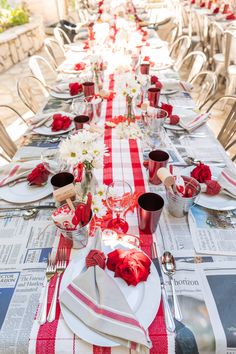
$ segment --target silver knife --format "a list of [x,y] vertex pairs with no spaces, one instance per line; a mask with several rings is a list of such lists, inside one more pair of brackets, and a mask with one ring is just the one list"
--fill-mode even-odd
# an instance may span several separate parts
[[168,297],[166,292],[165,287],[164,281],[160,265],[160,262],[157,256],[156,245],[155,241],[154,243],[153,241],[152,248],[152,261],[157,270],[158,273],[160,278],[161,286],[161,291],[163,303],[165,320],[166,324],[166,327],[169,332],[174,332],[175,330],[175,325],[174,320],[169,303],[168,302]]
[[56,208],[55,204],[54,203],[50,205],[28,205],[16,207],[11,207],[1,208],[0,206],[0,212],[5,211],[3,212],[10,211],[17,211],[21,210],[36,209],[40,210],[41,209],[52,209]]

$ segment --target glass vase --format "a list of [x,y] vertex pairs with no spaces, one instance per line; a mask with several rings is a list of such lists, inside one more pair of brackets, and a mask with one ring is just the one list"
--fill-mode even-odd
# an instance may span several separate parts
[[133,97],[127,96],[126,99],[126,117],[131,120],[135,120],[135,115],[133,109]]
[[81,190],[83,198],[90,192],[90,193],[94,194],[98,185],[98,182],[95,176],[94,175],[94,171],[91,169],[84,169],[84,171],[81,182]]

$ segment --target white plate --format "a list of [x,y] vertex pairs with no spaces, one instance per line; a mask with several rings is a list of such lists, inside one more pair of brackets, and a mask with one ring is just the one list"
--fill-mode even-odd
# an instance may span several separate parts
[[[192,110],[188,109],[186,109],[179,107],[175,107],[174,106],[172,115],[179,115],[181,117],[185,118],[189,117],[191,121],[196,115],[197,117],[197,113]],[[164,127],[167,129],[179,131],[184,131],[184,130],[181,126],[177,125],[173,125],[167,124],[165,122]]]
[[[67,130],[53,131],[52,131],[51,127],[48,127],[44,125],[38,127],[33,129],[34,132],[38,134],[47,136],[60,135],[68,132],[74,129],[75,127],[74,121],[73,120],[70,126]],[[72,114],[67,112],[58,112],[58,114],[60,113],[67,116],[72,119],[73,119],[75,115]],[[56,113],[49,113],[48,116],[51,116],[55,114]],[[45,117],[47,116],[46,114]]]
[[161,91],[161,95],[171,95],[176,93],[180,90],[174,89],[162,89]]
[[[76,98],[81,96],[82,98],[83,94],[81,92],[76,95],[70,95],[69,88],[69,83],[67,84],[58,85],[56,86],[64,91],[60,92],[56,92],[52,90],[50,91],[50,95],[55,98],[62,99],[71,99]],[[74,72],[69,72],[72,73]]]
[[0,199],[2,199],[8,202],[19,204],[17,203],[28,203],[37,201],[42,199],[52,194],[53,190],[52,186],[50,182],[50,175],[49,178],[47,182],[44,186],[38,187],[40,186],[30,186],[27,181],[22,182],[18,183],[11,187],[7,185],[0,188]]
[[[137,318],[146,330],[155,317],[159,307],[161,298],[161,287],[158,273],[154,265],[151,263],[151,272],[146,282],[139,283],[136,287],[127,285],[123,279],[119,278],[114,278],[114,273],[106,269],[106,271],[114,280],[118,285],[125,296],[130,306],[134,312]],[[74,333],[82,339],[89,343],[100,346],[112,346],[110,347],[118,346],[117,342],[112,341],[93,331],[89,328],[61,303],[61,311],[66,323],[72,331]],[[76,257],[71,262],[67,268],[63,276],[60,288],[61,293],[70,284],[73,279],[81,273],[85,266],[85,257]],[[117,248],[122,248],[124,249],[135,248],[131,245],[124,242],[113,240],[105,240],[103,244],[103,250],[106,254]]]
[[[206,208],[214,210],[231,210],[236,209],[236,200],[226,195],[222,194],[217,195],[213,196],[208,195],[205,193],[201,193],[199,197],[199,198],[196,199],[195,203]],[[214,166],[210,166],[211,171],[212,175],[212,179],[217,180],[222,170],[221,168]],[[181,175],[190,176],[190,172],[196,167],[194,166],[189,166],[181,171]],[[207,164],[207,162],[204,163]]]

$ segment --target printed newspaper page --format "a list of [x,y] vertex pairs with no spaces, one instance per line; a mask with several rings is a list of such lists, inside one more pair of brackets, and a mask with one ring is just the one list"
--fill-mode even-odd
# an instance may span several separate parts
[[215,354],[236,354],[236,328],[235,324],[236,312],[235,302],[236,286],[236,262],[225,262],[224,264],[218,263],[213,264],[209,263],[202,264],[201,280],[204,291],[205,300],[209,313],[216,340],[216,347]]
[[0,353],[9,354],[21,354],[28,352],[28,341],[34,318],[38,305],[40,295],[45,278],[45,263],[32,264],[28,265],[18,265],[16,270],[1,265],[0,280]]
[[[210,317],[208,311],[204,298],[203,290],[201,284],[199,270],[199,264],[195,263],[193,258],[182,257],[181,261],[178,259],[176,266],[177,270],[174,276],[174,280],[176,291],[183,317],[181,321],[174,320],[176,327],[175,352],[177,354],[181,353],[188,354],[211,354],[215,353],[215,339]],[[173,313],[173,302],[172,291],[169,278],[163,272],[164,281],[167,292],[170,305]],[[160,250],[158,250],[158,254],[160,254]]]
[[47,256],[52,247],[55,237],[56,230],[51,221],[43,219],[43,214],[44,216],[46,211],[40,210],[41,214],[40,218],[37,217],[37,221],[33,220],[27,221],[23,220],[22,217],[12,217],[10,216],[20,212],[8,212],[8,218],[0,220],[0,265],[6,264],[17,265],[20,263],[45,262],[47,260]]
[[219,211],[203,208],[199,206],[195,206],[190,209],[188,220],[191,234],[195,250],[198,253],[204,254],[227,255],[236,256],[236,237],[235,239],[236,231],[236,210],[226,211]]

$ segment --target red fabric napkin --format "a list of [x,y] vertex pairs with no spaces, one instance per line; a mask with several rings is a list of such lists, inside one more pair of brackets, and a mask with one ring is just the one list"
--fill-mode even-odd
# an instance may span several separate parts
[[89,49],[90,48],[89,45],[88,41],[86,41],[85,40],[83,49]]
[[150,269],[151,261],[143,252],[132,249],[127,251],[122,249],[117,249],[108,254],[107,268],[115,273],[114,276],[122,278],[127,284],[135,286],[142,281],[146,281],[150,273]]
[[86,66],[86,64],[82,62],[75,64],[74,69],[74,70],[79,71],[84,70]]
[[201,8],[205,7],[206,3],[204,2],[203,1],[200,5]]
[[67,130],[70,126],[72,121],[68,116],[64,116],[61,114],[54,114],[53,116],[53,120],[51,128],[53,132],[54,131]]
[[236,18],[236,16],[232,13],[226,16],[227,21],[228,20],[235,20]]
[[27,177],[27,181],[28,181],[30,185],[36,185],[40,186],[46,183],[47,179],[48,181],[49,172],[42,163],[40,163],[35,167]]
[[168,114],[168,116],[171,116],[173,110],[173,106],[168,104],[162,103],[161,105],[161,109],[165,110]]
[[218,7],[214,9],[213,13],[215,14],[219,13],[219,9],[220,11],[219,7]]
[[160,81],[157,81],[155,84],[156,88],[160,89],[161,90],[163,86]]
[[80,84],[77,82],[73,83],[70,83],[69,85],[70,95],[72,96],[76,95],[81,92],[83,91],[83,89],[82,84]]
[[157,76],[153,75],[151,77],[151,84],[154,85],[159,81]]

